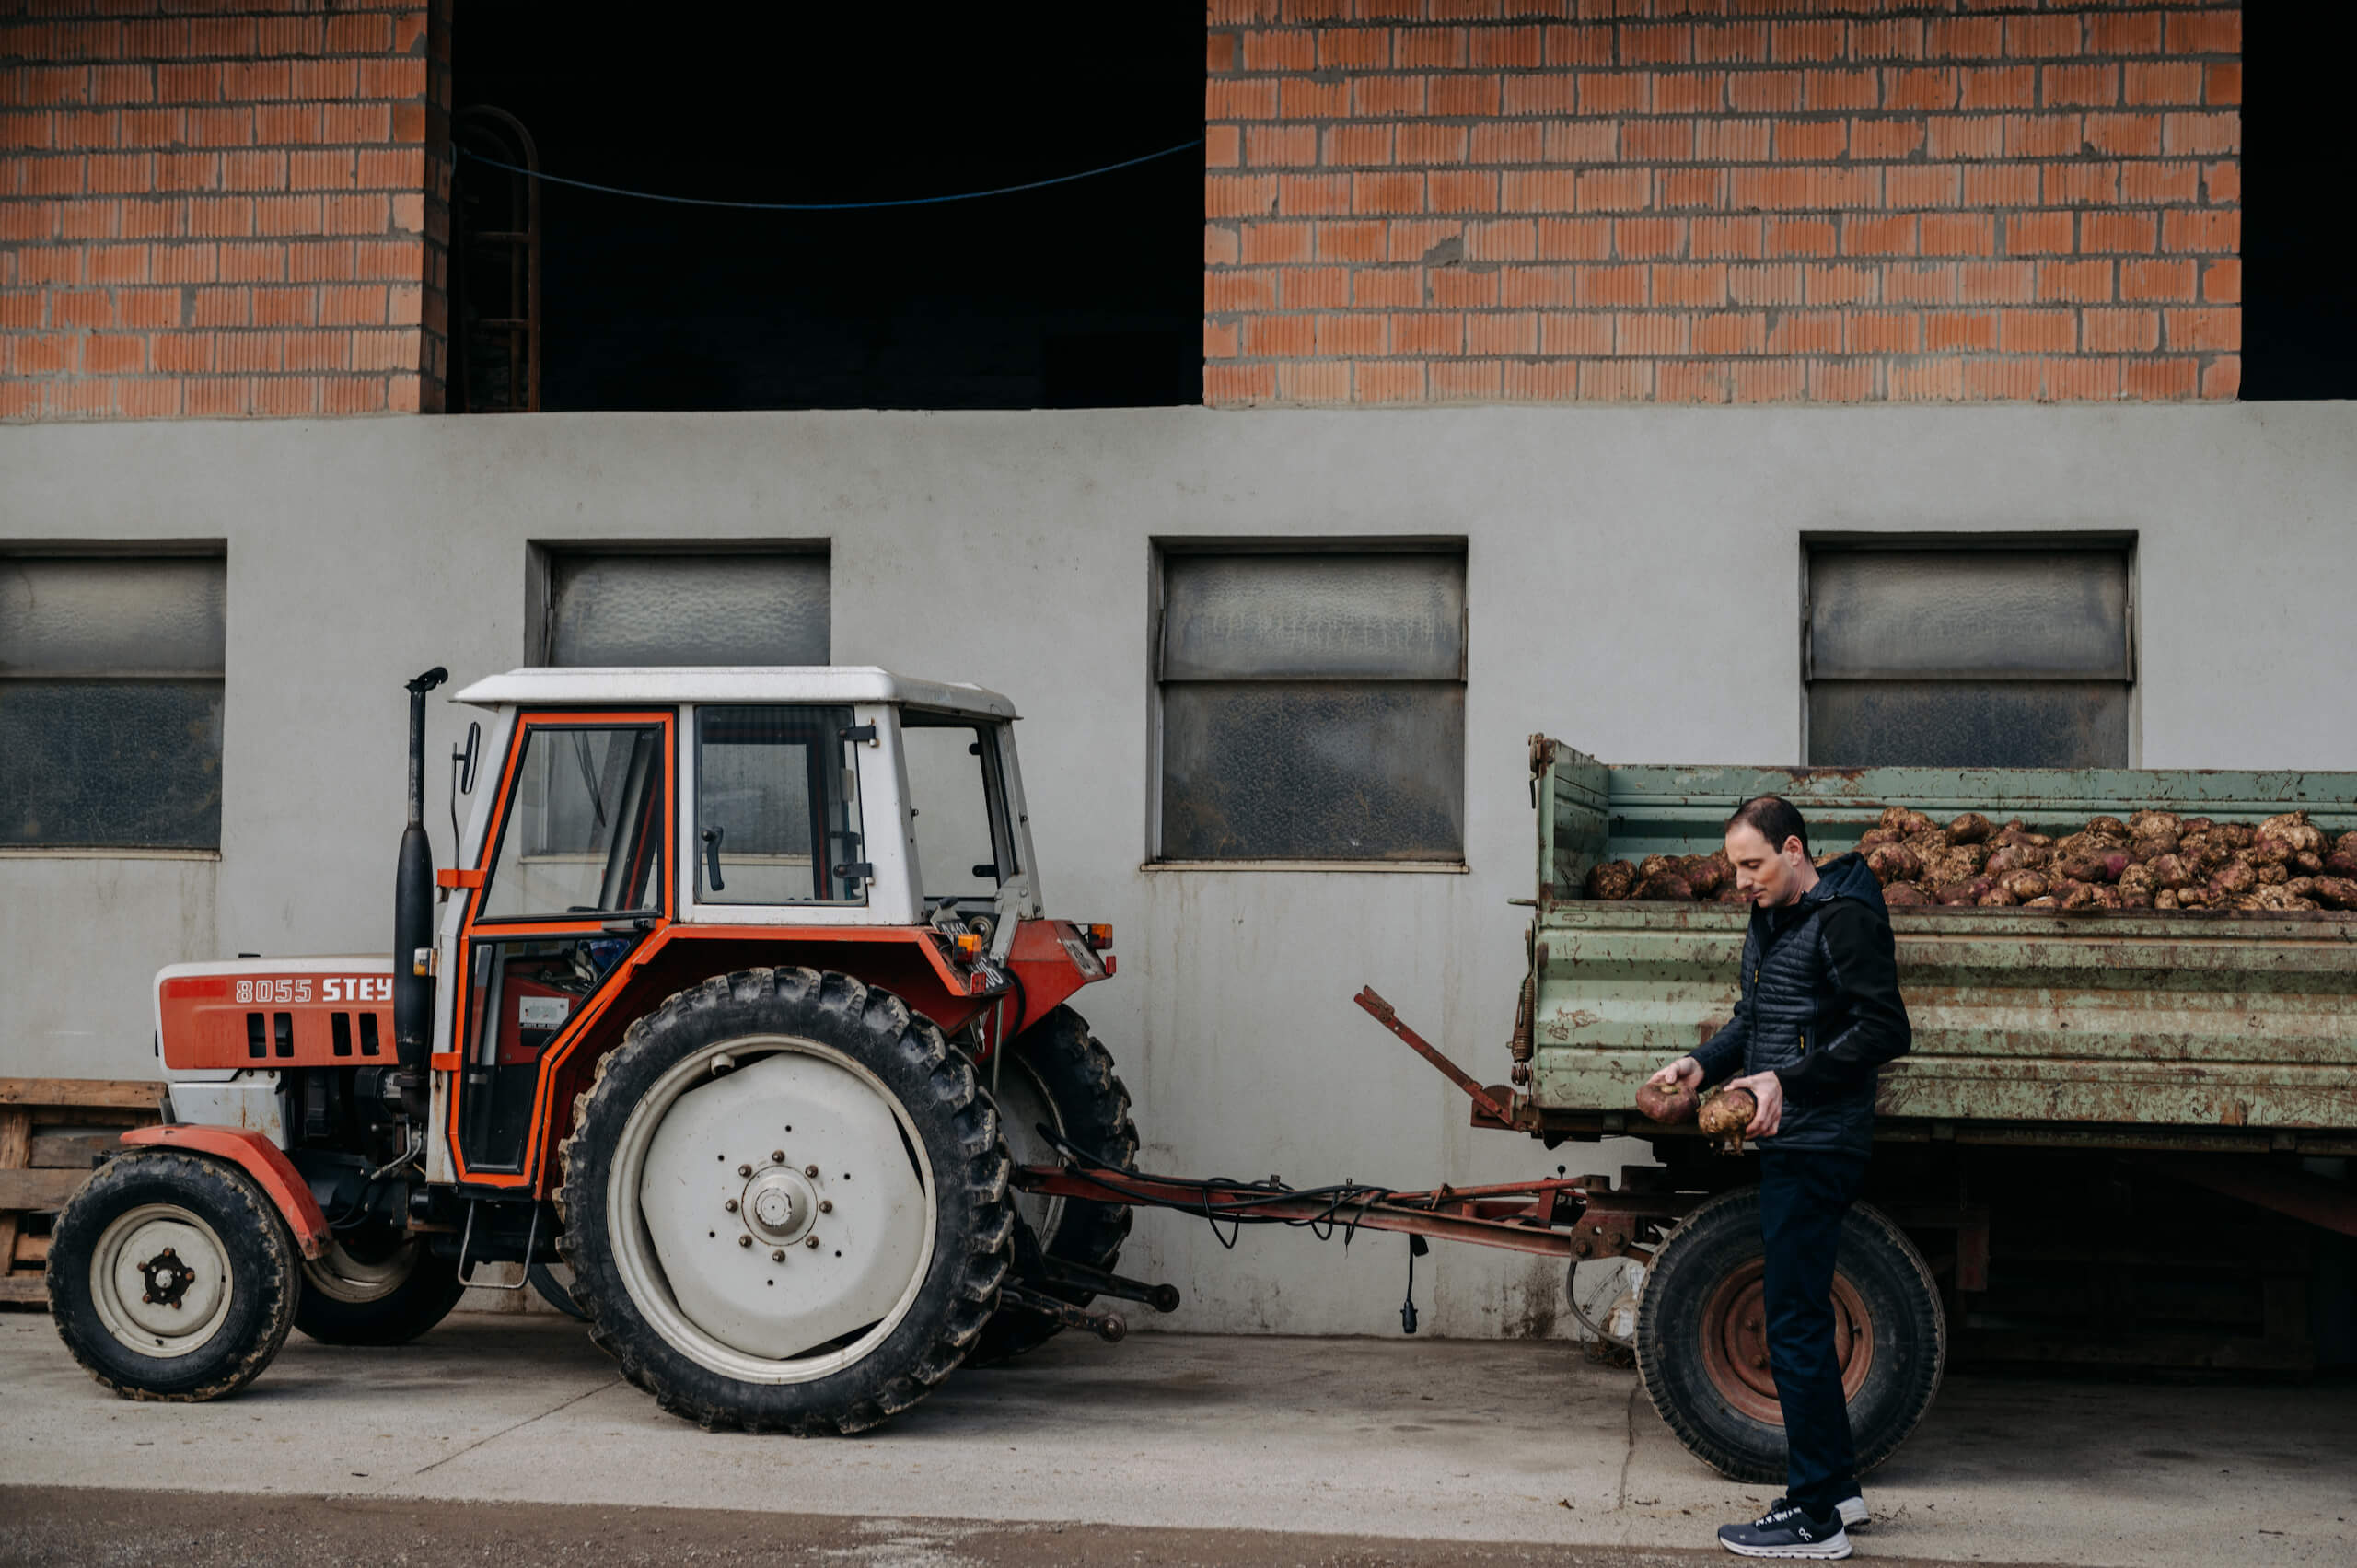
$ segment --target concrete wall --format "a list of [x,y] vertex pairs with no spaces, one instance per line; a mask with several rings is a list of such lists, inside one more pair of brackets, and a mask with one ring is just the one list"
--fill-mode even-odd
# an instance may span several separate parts
[[[1116,923],[1121,974],[1082,999],[1135,1093],[1147,1164],[1186,1171],[1415,1184],[1620,1164],[1633,1150],[1559,1150],[1468,1130],[1462,1098],[1348,1003],[1365,981],[1487,1078],[1504,1076],[1533,856],[1525,738],[1544,729],[1608,760],[1790,761],[1798,754],[1797,543],[1805,530],[2135,530],[2139,546],[2142,765],[2356,768],[2357,407],[1488,410],[1226,414],[1196,410],[942,414],[864,412],[36,426],[0,429],[0,539],[222,538],[229,542],[224,837],[219,865],[0,856],[0,1074],[141,1075],[151,1069],[145,990],[157,964],[209,952],[383,950],[400,807],[403,678],[442,662],[460,683],[522,659],[528,540],[666,536],[831,539],[835,658],[986,683],[1013,694],[1047,896],[1060,912]],[[1463,534],[1470,603],[1467,874],[1146,871],[1149,540],[1165,535]],[[1369,1236],[1352,1247],[1261,1231],[1224,1253],[1195,1221],[1144,1215],[1129,1264],[1183,1288],[1185,1327],[1309,1332],[1396,1332],[1405,1243]],[[1498,1255],[1438,1248],[1418,1276],[1428,1331],[1463,1335],[1553,1331],[1560,1287],[1553,1269]],[[468,715],[436,703],[429,755],[445,754]]]

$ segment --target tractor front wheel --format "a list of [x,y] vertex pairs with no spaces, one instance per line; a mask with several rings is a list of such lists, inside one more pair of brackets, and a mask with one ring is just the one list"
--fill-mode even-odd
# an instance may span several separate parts
[[[1017,1165],[1055,1164],[1063,1156],[1040,1131],[1043,1126],[1100,1164],[1126,1167],[1139,1145],[1129,1095],[1109,1054],[1076,1012],[1060,1005],[1010,1042],[1004,1061],[981,1071],[995,1077],[995,1098],[1005,1142]],[[1131,1228],[1134,1210],[1128,1205],[1020,1192],[1014,1198],[1018,1219],[1029,1228],[1041,1254],[1111,1272]],[[1058,1332],[1062,1325],[1037,1311],[1004,1304],[991,1318],[969,1360],[979,1365],[1006,1360],[1036,1347]],[[1093,1294],[1073,1287],[1043,1285],[1035,1287],[1075,1306],[1088,1306]]]
[[965,1358],[994,1307],[1010,1256],[1009,1159],[970,1064],[899,999],[842,974],[780,967],[719,976],[674,995],[631,1027],[576,1103],[558,1199],[573,1290],[598,1342],[667,1410],[707,1427],[816,1434],[865,1430],[915,1403]]
[[225,1162],[172,1149],[125,1153],[106,1164],[75,1193],[56,1219],[47,1261],[47,1283],[53,1322],[72,1354],[97,1380],[127,1399],[192,1402],[215,1399],[239,1390],[261,1373],[284,1344],[296,1316],[302,1259],[283,1219],[250,1178]]

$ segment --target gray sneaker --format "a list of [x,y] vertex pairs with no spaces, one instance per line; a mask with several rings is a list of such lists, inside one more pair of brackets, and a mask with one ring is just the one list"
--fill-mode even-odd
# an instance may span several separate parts
[[1724,1526],[1718,1531],[1719,1545],[1732,1553],[1755,1558],[1835,1560],[1851,1557],[1852,1549],[1839,1514],[1815,1518],[1785,1498],[1779,1498],[1767,1513],[1750,1524]]

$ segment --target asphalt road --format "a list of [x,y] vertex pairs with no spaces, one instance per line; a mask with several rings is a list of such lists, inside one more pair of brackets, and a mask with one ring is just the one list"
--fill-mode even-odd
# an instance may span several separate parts
[[[372,1568],[447,1562],[958,1564],[1096,1562],[1664,1564],[1727,1561],[1710,1547],[1714,1525],[1756,1513],[1772,1490],[1730,1484],[1690,1459],[1655,1416],[1629,1372],[1591,1363],[1563,1342],[1242,1338],[1140,1333],[1111,1347],[1071,1334],[1006,1369],[964,1370],[891,1425],[851,1439],[800,1440],[703,1432],[657,1411],[569,1322],[461,1313],[414,1345],[391,1352],[330,1348],[296,1336],[260,1381],[237,1398],[195,1407],[114,1400],[72,1364],[43,1316],[0,1314],[0,1562],[366,1562]],[[2136,1568],[2357,1563],[2357,1402],[2349,1385],[2160,1384],[1954,1376],[1908,1446],[1867,1481],[1877,1528],[1859,1539],[1860,1559]]]

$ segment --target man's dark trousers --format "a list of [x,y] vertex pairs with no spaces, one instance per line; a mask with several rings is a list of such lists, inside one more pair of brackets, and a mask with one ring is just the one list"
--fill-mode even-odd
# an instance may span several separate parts
[[1818,1519],[1832,1514],[1840,1502],[1857,1493],[1854,1450],[1837,1353],[1831,1293],[1842,1219],[1860,1191],[1867,1162],[1864,1156],[1829,1151],[1782,1152],[1762,1148],[1761,1216],[1765,1252],[1764,1304],[1770,1363],[1784,1420],[1788,1450],[1788,1497]]

